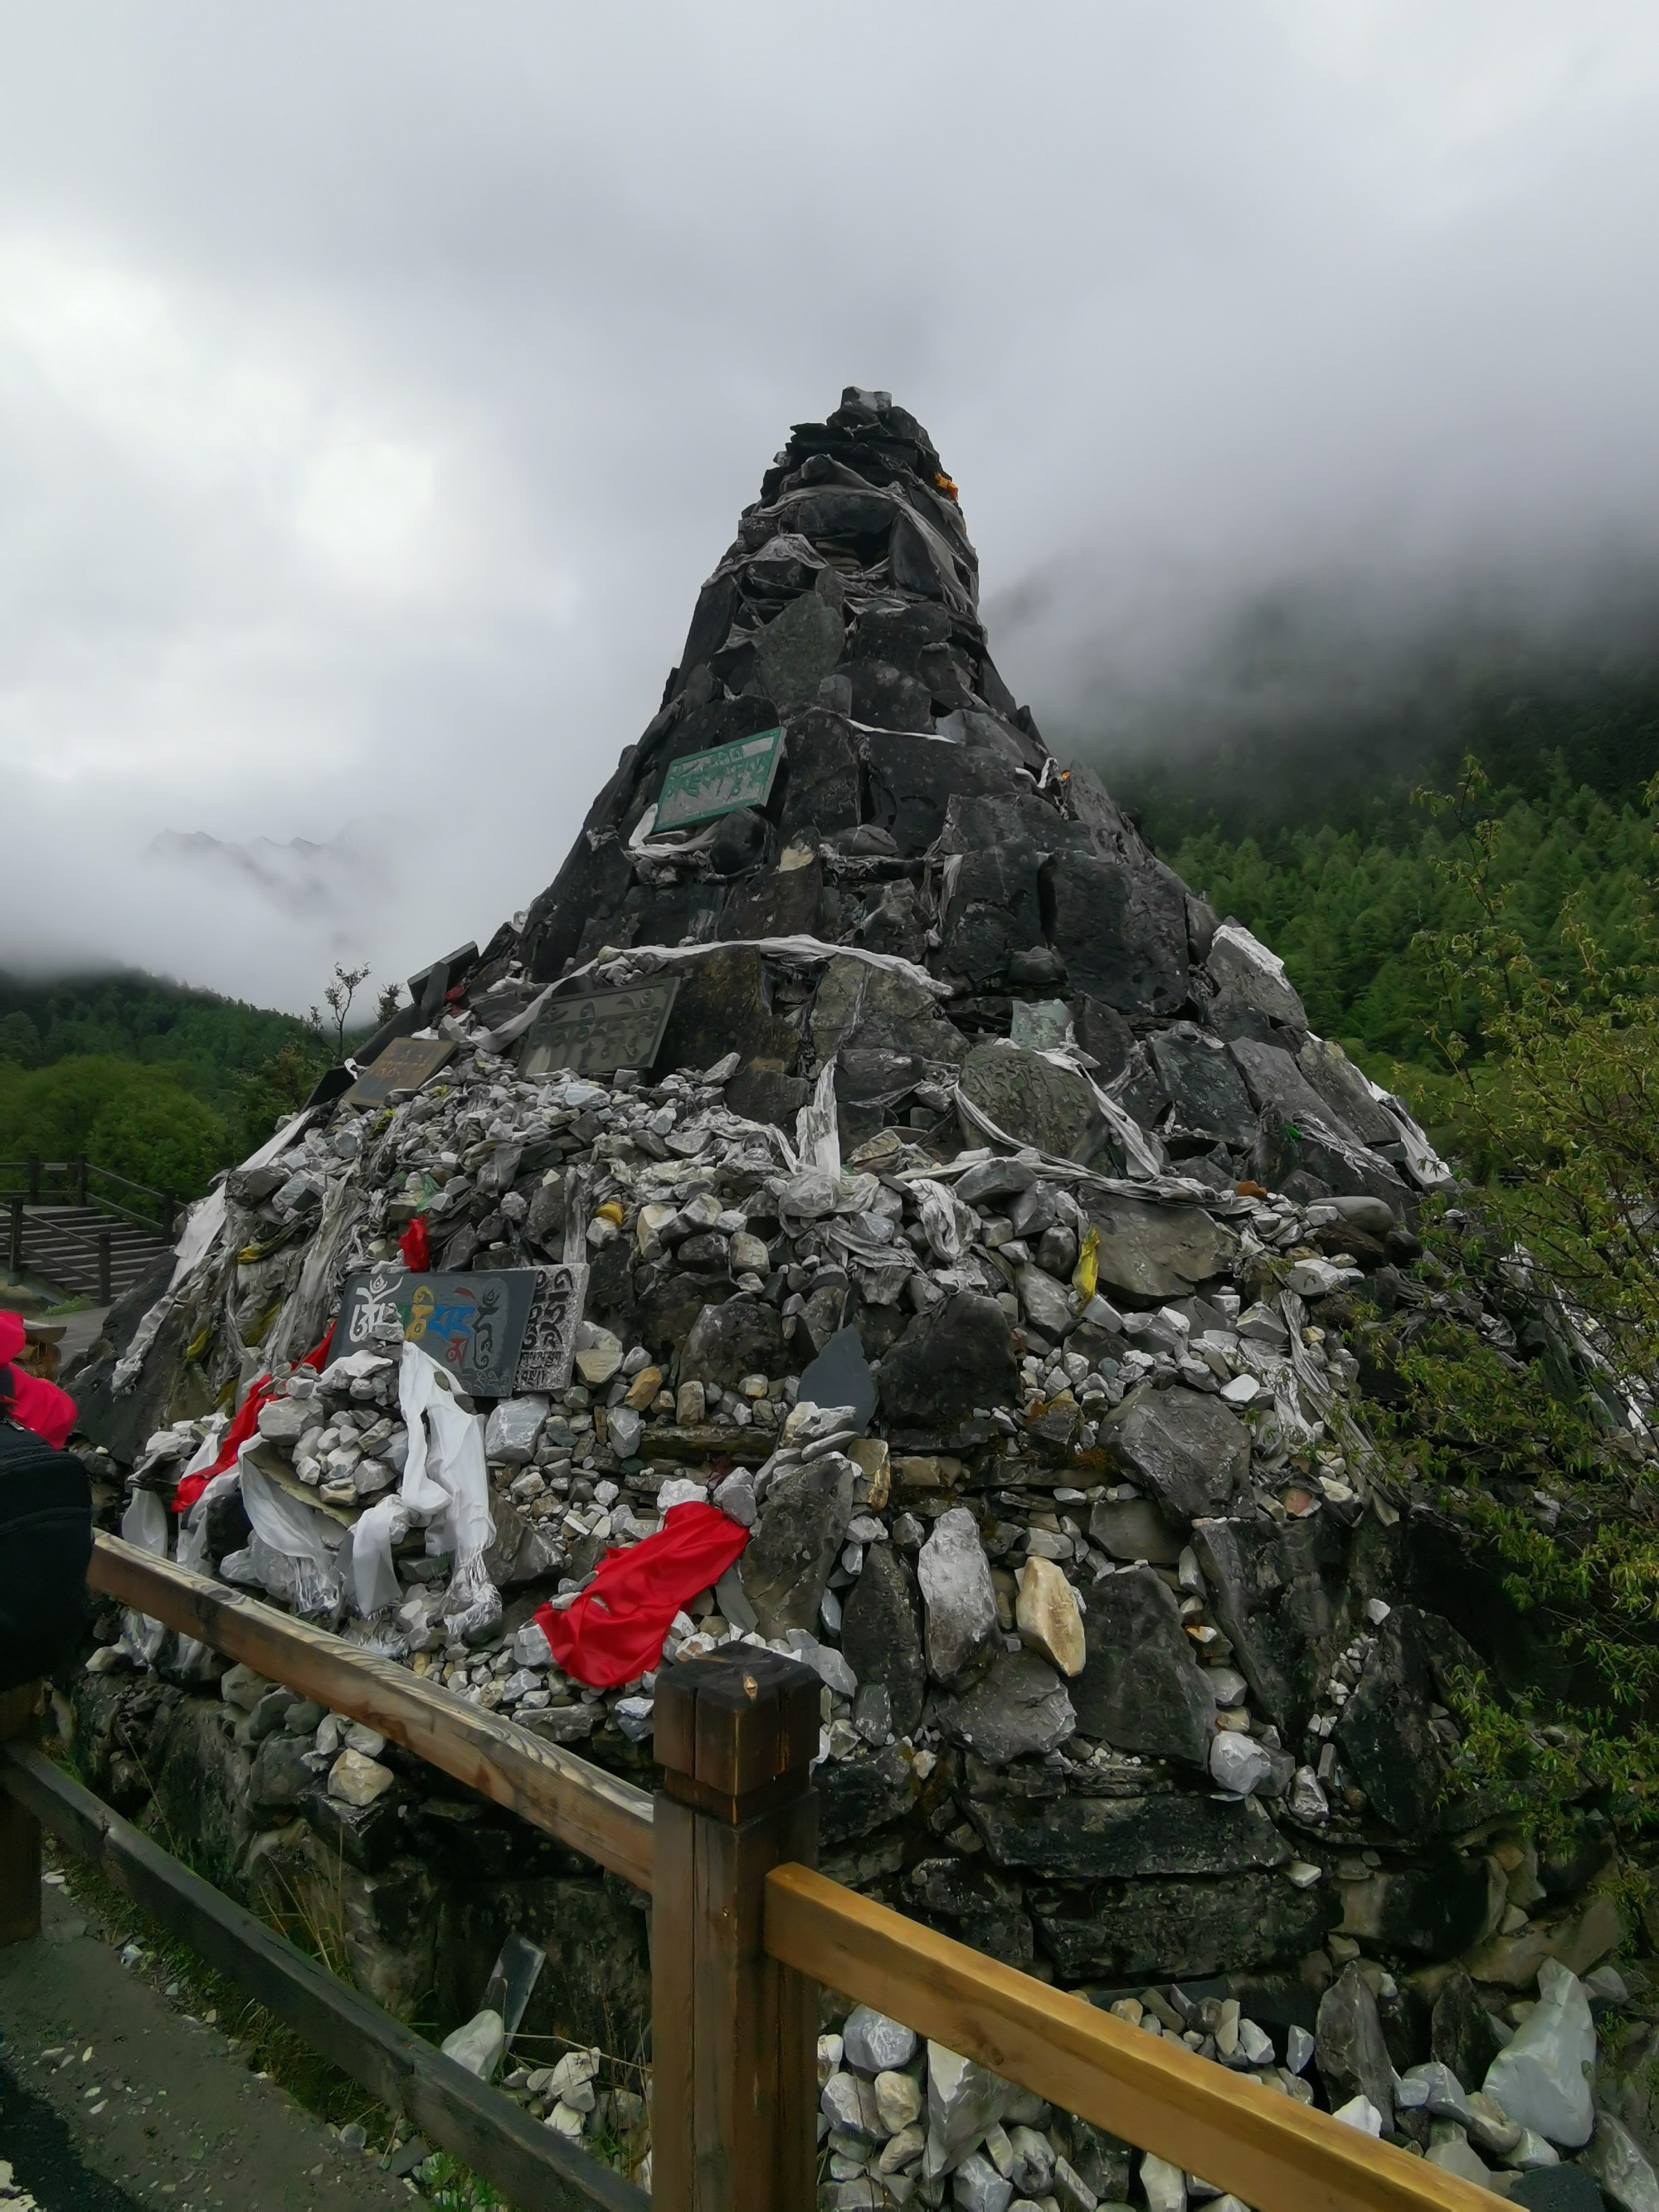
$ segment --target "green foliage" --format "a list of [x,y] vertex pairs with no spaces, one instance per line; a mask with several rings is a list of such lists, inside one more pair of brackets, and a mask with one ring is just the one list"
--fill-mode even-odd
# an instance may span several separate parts
[[[1466,826],[1456,818],[1430,819],[1402,797],[1399,811],[1412,836],[1300,830],[1265,844],[1209,830],[1165,851],[1169,862],[1223,914],[1233,913],[1283,957],[1318,1032],[1334,1038],[1382,1080],[1402,1082],[1437,1119],[1444,1104],[1447,1064],[1436,1033],[1459,1036],[1467,1056],[1482,1052],[1484,1000],[1443,967],[1425,963],[1415,946],[1422,933],[1454,935],[1479,927],[1483,909],[1461,859]],[[1581,957],[1575,927],[1589,927],[1615,963],[1637,957],[1650,855],[1650,823],[1634,803],[1613,806],[1588,788],[1559,785],[1539,803],[1510,797],[1492,806],[1485,890],[1503,898],[1508,923],[1543,975],[1566,986],[1576,981]]]
[[82,1153],[135,1181],[185,1194],[197,1194],[223,1161],[227,1133],[223,1116],[197,1092],[185,1070],[100,1057],[72,1058],[33,1070],[0,1063],[0,1158],[18,1162],[32,1153],[58,1162]]
[[0,971],[0,1065],[40,1067],[71,1057],[112,1058],[185,1070],[198,1094],[217,1107],[229,1105],[238,1078],[257,1068],[288,1044],[307,1038],[307,1024],[296,1017],[251,1006],[137,972],[36,981]]
[[[337,968],[324,994],[330,1012],[313,1023],[137,974],[33,983],[0,971],[0,1159],[69,1159],[78,1153],[149,1187],[197,1196],[216,1171],[248,1156],[307,1098],[321,1073],[362,1036],[349,1024],[353,996],[368,972]],[[397,988],[389,985],[379,994],[382,1010],[396,1009]]]

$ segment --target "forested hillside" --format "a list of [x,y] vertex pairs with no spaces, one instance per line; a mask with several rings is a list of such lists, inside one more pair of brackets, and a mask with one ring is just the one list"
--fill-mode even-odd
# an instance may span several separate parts
[[[1377,1075],[1402,1081],[1431,1107],[1447,1066],[1435,1034],[1449,1024],[1478,1056],[1482,1046],[1474,1002],[1449,1006],[1440,978],[1413,945],[1420,933],[1457,933],[1481,917],[1454,863],[1471,860],[1480,824],[1488,887],[1545,975],[1567,981],[1579,961],[1565,926],[1576,915],[1617,963],[1641,962],[1644,900],[1653,878],[1653,826],[1644,789],[1659,768],[1659,674],[1619,667],[1504,690],[1490,682],[1434,711],[1385,720],[1358,712],[1353,744],[1335,723],[1289,735],[1276,751],[1268,732],[1219,741],[1196,754],[1102,761],[1113,787],[1139,812],[1161,854],[1222,913],[1234,912],[1284,957],[1318,1030],[1339,1039]],[[1493,788],[1472,804],[1435,810],[1421,802],[1421,791],[1454,792],[1466,754],[1480,761]]]
[[334,1054],[317,1024],[142,973],[39,981],[0,972],[0,1159],[66,1158],[80,1153],[143,1183],[193,1194],[203,1189],[213,1173],[263,1142],[278,1115],[301,1099]]

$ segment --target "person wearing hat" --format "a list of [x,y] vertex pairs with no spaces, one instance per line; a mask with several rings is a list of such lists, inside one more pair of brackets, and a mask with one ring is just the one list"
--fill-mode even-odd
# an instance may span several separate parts
[[92,1502],[89,1480],[82,1461],[64,1449],[76,1415],[74,1402],[59,1387],[19,1367],[27,1339],[18,1315],[0,1310],[0,1692],[46,1674],[75,1649],[84,1624],[87,1571],[92,1551]]

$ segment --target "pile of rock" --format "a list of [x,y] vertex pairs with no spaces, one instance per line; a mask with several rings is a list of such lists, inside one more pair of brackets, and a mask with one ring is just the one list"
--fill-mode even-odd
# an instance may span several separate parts
[[[1319,2002],[1312,2028],[1280,2018],[1268,2029],[1243,2011],[1238,1999],[1171,1984],[1115,2001],[1111,2013],[1148,2034],[1170,2038],[1279,2094],[1311,2106],[1322,2091],[1337,2118],[1368,2135],[1391,2135],[1436,2166],[1540,2210],[1596,2203],[1595,2177],[1626,2212],[1659,2202],[1659,2184],[1629,2128],[1610,2112],[1595,2112],[1589,2084],[1597,2046],[1592,2014],[1628,2001],[1622,1978],[1605,1966],[1583,1984],[1561,1965],[1546,1967],[1538,2002],[1512,2007],[1520,2024],[1485,2014],[1463,1976],[1447,1981],[1433,2009],[1432,2057],[1396,2069],[1401,1990],[1388,1973],[1350,1964]],[[864,2006],[819,2041],[821,2136],[829,2179],[823,2200],[836,2212],[879,2212],[886,2204],[941,2204],[947,2200],[968,2212],[1095,2212],[1097,2205],[1128,2203],[1135,2183],[1149,2212],[1177,2212],[1199,2203],[1228,2212],[1238,2203],[1204,2179],[1069,2116]],[[1561,2154],[1592,2142],[1585,2166],[1564,2166]],[[1459,2068],[1486,2087],[1466,2091]]]
[[[628,1771],[649,1769],[653,1675],[600,1691],[562,1673],[532,1613],[579,1593],[606,1551],[652,1535],[677,1502],[707,1498],[751,1533],[739,1562],[674,1621],[665,1659],[746,1638],[803,1659],[823,1684],[818,1787],[830,1870],[1000,1958],[1425,2148],[1504,2159],[1548,2132],[1495,2063],[1542,1968],[1589,1969],[1620,1937],[1616,1915],[1583,1894],[1607,1857],[1606,1819],[1587,1808],[1570,1850],[1540,1864],[1522,1797],[1471,1771],[1455,1713],[1459,1674],[1518,1648],[1501,1570],[1468,1556],[1444,1507],[1382,1479],[1363,1416],[1379,1314],[1445,1305],[1412,1228],[1419,1194],[1449,1180],[1407,1112],[1316,1036],[1279,962],[1164,869],[1086,769],[1060,771],[988,658],[956,495],[921,427],[883,395],[851,392],[827,424],[798,428],[703,594],[661,711],[600,795],[557,881],[489,945],[434,963],[374,1048],[426,1033],[452,1057],[423,1087],[359,1106],[339,1079],[197,1213],[172,1279],[134,1299],[77,1387],[94,1434],[130,1474],[129,1534],[161,1544],[176,1478],[209,1458],[240,1394],[270,1376],[257,1439],[190,1517],[182,1557],[336,1626],[461,1695]],[[362,1972],[403,1988],[380,1944],[397,1881],[428,1901],[454,1808],[418,1764],[234,1670],[217,1683],[229,1738],[179,1711],[220,1673],[209,1654],[111,1620],[78,1695],[88,1770],[131,1792],[180,1751],[198,1806],[220,1793],[245,1880],[308,1832],[362,1874]],[[493,1537],[463,1573],[428,1515],[390,1523],[392,1585],[365,1580],[360,1528],[400,1492],[410,1441],[395,1341],[308,1366],[352,1272],[391,1262],[418,1220],[434,1268],[474,1274],[580,1261],[589,1272],[570,1387],[480,1404]],[[1126,2154],[1085,2128],[975,2086],[939,2051],[866,2066],[875,2025],[825,2045],[827,2156],[839,2203],[1120,2200]],[[547,1012],[673,979],[678,985],[649,1066],[586,1073],[528,1056]],[[666,776],[691,757],[776,728],[783,741],[769,792],[703,827],[659,828]],[[570,2037],[576,1966],[546,1983],[549,2029]],[[1449,2055],[1439,2025],[1452,1990],[1482,2061]],[[1473,1316],[1502,1358],[1534,1315]],[[1139,2178],[1155,2208],[1187,2185],[1152,2160]]]

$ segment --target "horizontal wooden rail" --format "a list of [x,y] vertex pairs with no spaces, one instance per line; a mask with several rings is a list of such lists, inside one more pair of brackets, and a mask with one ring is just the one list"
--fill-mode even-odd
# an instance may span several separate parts
[[88,1580],[99,1590],[342,1714],[361,1720],[422,1759],[649,1893],[653,1886],[653,1801],[647,1793],[495,1713],[455,1698],[394,1662],[260,1603],[246,1595],[100,1533],[96,1536]]
[[613,2212],[649,2212],[646,2193],[529,2118],[519,2106],[328,1973],[157,1845],[34,1751],[12,1744],[0,1769],[6,1795],[118,1885],[138,1906],[355,2080],[389,2111],[404,2112],[425,2137],[457,2155],[516,2203],[556,2212],[587,2212],[595,2204]]
[[784,1864],[766,1875],[764,1942],[769,1955],[800,1973],[860,2000],[1066,2110],[1241,2197],[1261,2212],[1491,2212],[1491,2193],[1162,2038],[1158,2038],[927,1929],[799,1865]]

